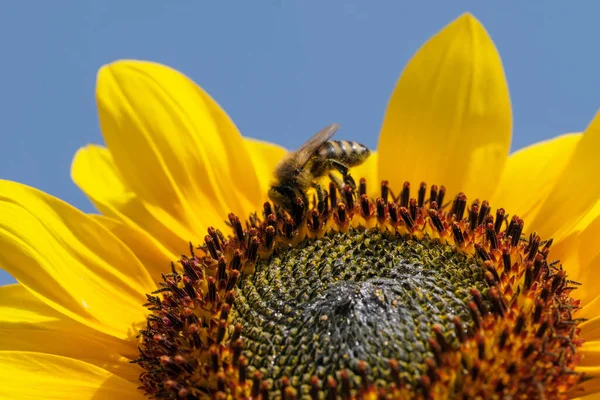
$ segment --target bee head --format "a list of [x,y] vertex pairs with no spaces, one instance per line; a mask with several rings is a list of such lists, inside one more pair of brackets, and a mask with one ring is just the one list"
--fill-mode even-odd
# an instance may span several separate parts
[[290,187],[282,185],[272,185],[268,192],[268,196],[272,202],[276,205],[281,207],[289,211],[293,209],[293,204],[297,197],[295,191]]

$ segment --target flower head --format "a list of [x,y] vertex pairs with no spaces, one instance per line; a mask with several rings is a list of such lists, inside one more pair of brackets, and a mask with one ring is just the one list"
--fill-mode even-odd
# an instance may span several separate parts
[[376,396],[399,398],[535,397],[564,398],[597,392],[598,292],[591,279],[598,260],[597,239],[600,185],[595,178],[595,149],[600,138],[600,118],[596,118],[584,133],[566,135],[508,155],[512,124],[508,91],[499,56],[483,27],[471,15],[461,16],[428,41],[408,64],[393,93],[384,118],[377,150],[350,173],[357,185],[334,177],[318,181],[323,192],[291,190],[296,197],[283,209],[267,201],[273,171],[286,152],[277,146],[242,137],[224,111],[204,91],[168,66],[124,60],[101,68],[96,95],[106,147],[91,145],[79,150],[73,162],[73,178],[104,215],[87,215],[40,191],[12,182],[0,182],[0,262],[20,283],[0,288],[2,320],[0,364],[4,373],[0,396],[10,398],[254,398],[261,397],[364,398]]

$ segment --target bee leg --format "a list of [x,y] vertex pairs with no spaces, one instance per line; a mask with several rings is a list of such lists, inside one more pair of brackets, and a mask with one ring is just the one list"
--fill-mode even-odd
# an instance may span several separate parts
[[301,198],[304,203],[304,206],[306,210],[309,208],[309,199],[306,193],[302,191],[301,192]]
[[323,213],[325,208],[325,204],[324,195],[322,187],[318,184],[315,184],[315,187],[317,195],[317,199],[316,206],[319,213]]
[[340,193],[343,193],[344,182],[339,178],[330,172],[328,175],[328,176],[330,179],[336,186]]
[[343,198],[344,198],[345,194],[344,187],[347,186],[351,187],[352,189],[350,193],[354,201],[356,201],[356,193],[355,188],[344,182],[347,180],[343,180],[338,177],[334,175],[330,172],[329,174],[329,178],[330,178],[332,182],[334,182]]
[[348,185],[354,190],[356,189],[356,185],[355,181],[352,177],[352,176],[348,174],[344,176],[344,182],[347,186]]
[[275,209],[277,217],[284,220],[287,218],[286,214],[292,215],[295,207],[298,196],[300,194],[305,202],[307,201],[305,193],[304,194],[301,190],[299,194],[293,187],[294,186],[282,185],[272,187],[273,191],[278,194],[279,200],[275,205]]
[[318,183],[314,182],[313,181],[312,186],[316,192],[316,200],[314,196],[313,197],[313,204],[317,209],[320,213],[324,212],[325,204],[324,202],[325,200],[324,192],[322,188]]
[[329,159],[327,160],[331,167],[337,170],[344,176],[348,175],[349,169],[347,166],[340,162],[334,159]]
[[343,182],[348,185],[354,190],[356,189],[356,184],[354,180],[350,175],[349,172],[349,168],[345,165],[336,160],[332,159],[329,159],[328,162],[329,162],[331,167],[337,170],[342,174],[343,178]]
[[284,208],[278,205],[276,205],[275,209],[277,218],[283,220],[285,219],[285,215],[286,213]]

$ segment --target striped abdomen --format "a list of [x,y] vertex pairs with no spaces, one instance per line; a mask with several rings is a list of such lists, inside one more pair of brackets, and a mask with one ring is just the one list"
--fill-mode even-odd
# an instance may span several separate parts
[[317,152],[318,156],[326,160],[335,160],[349,167],[351,167],[362,164],[370,154],[370,150],[365,146],[355,141],[339,140],[330,140],[320,146]]

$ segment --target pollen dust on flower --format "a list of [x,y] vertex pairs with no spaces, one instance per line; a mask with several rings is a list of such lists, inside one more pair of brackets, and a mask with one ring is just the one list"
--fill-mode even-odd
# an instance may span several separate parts
[[446,205],[444,187],[420,185],[413,198],[407,181],[396,199],[384,180],[379,198],[372,200],[366,194],[366,181],[362,179],[356,193],[348,186],[339,191],[332,182],[324,202],[311,207],[298,200],[291,214],[280,212],[267,202],[261,217],[252,214],[246,222],[229,214],[231,233],[225,234],[209,227],[204,244],[181,258],[152,295],[148,295],[148,324],[140,333],[140,356],[135,362],[145,370],[140,377],[141,387],[151,398],[283,398],[395,398],[399,399],[492,398],[566,398],[584,377],[573,370],[578,361],[579,320],[572,318],[579,304],[569,296],[577,283],[569,281],[561,265],[548,259],[552,240],[543,241],[535,234],[522,238],[524,221],[500,208],[493,211],[488,201],[469,201],[462,192]]

